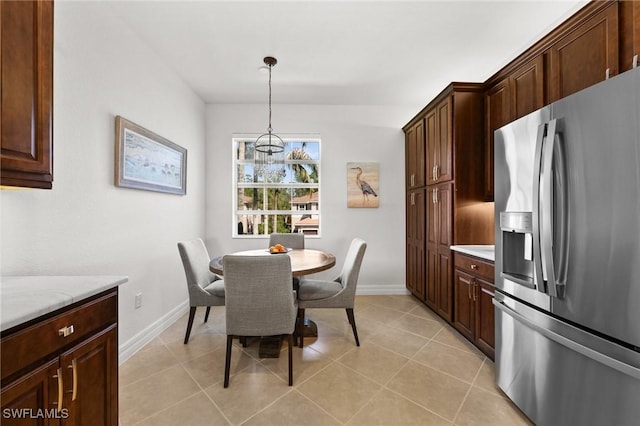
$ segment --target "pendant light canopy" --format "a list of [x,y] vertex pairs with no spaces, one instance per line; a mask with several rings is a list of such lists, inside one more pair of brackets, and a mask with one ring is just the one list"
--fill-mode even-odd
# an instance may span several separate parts
[[270,180],[274,180],[284,177],[285,173],[284,164],[285,157],[284,152],[284,141],[277,135],[273,131],[271,121],[272,114],[271,99],[271,81],[272,69],[277,63],[277,59],[273,57],[264,57],[264,63],[268,66],[269,72],[269,96],[268,100],[269,106],[269,119],[267,132],[259,136],[255,142],[255,162],[256,170]]

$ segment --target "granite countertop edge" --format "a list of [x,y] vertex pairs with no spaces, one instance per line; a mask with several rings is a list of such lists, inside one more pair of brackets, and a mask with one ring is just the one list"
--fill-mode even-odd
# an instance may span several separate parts
[[21,324],[44,315],[125,283],[129,280],[127,276],[111,276],[101,275],[99,276],[1,276],[0,281],[0,331],[4,331]]
[[450,247],[452,251],[453,250],[487,260],[495,263],[495,246],[491,245],[455,245]]

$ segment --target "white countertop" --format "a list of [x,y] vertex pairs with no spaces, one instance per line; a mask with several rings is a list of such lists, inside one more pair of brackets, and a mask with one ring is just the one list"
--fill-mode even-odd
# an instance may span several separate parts
[[495,245],[455,245],[450,247],[452,250],[467,254],[487,260],[494,262],[495,260]]
[[3,331],[22,323],[46,314],[127,282],[129,277],[123,276],[2,276],[0,280],[0,329]]

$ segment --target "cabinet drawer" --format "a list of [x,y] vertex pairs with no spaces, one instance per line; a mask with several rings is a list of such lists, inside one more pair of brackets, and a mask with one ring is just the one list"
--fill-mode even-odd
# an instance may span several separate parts
[[490,281],[492,284],[494,281],[494,264],[489,261],[487,261],[477,258],[461,254],[456,251],[454,262],[455,267]]
[[110,324],[117,322],[117,290],[72,308],[63,311],[52,317],[27,327],[2,338],[1,367],[2,382],[5,383],[5,379],[34,363],[53,354],[57,354],[63,348],[78,341],[82,338],[103,328]]

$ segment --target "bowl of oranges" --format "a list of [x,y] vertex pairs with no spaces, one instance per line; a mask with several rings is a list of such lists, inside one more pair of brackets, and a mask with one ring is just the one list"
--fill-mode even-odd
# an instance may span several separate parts
[[268,251],[272,254],[281,254],[286,253],[292,249],[288,249],[284,246],[279,243],[269,247]]

